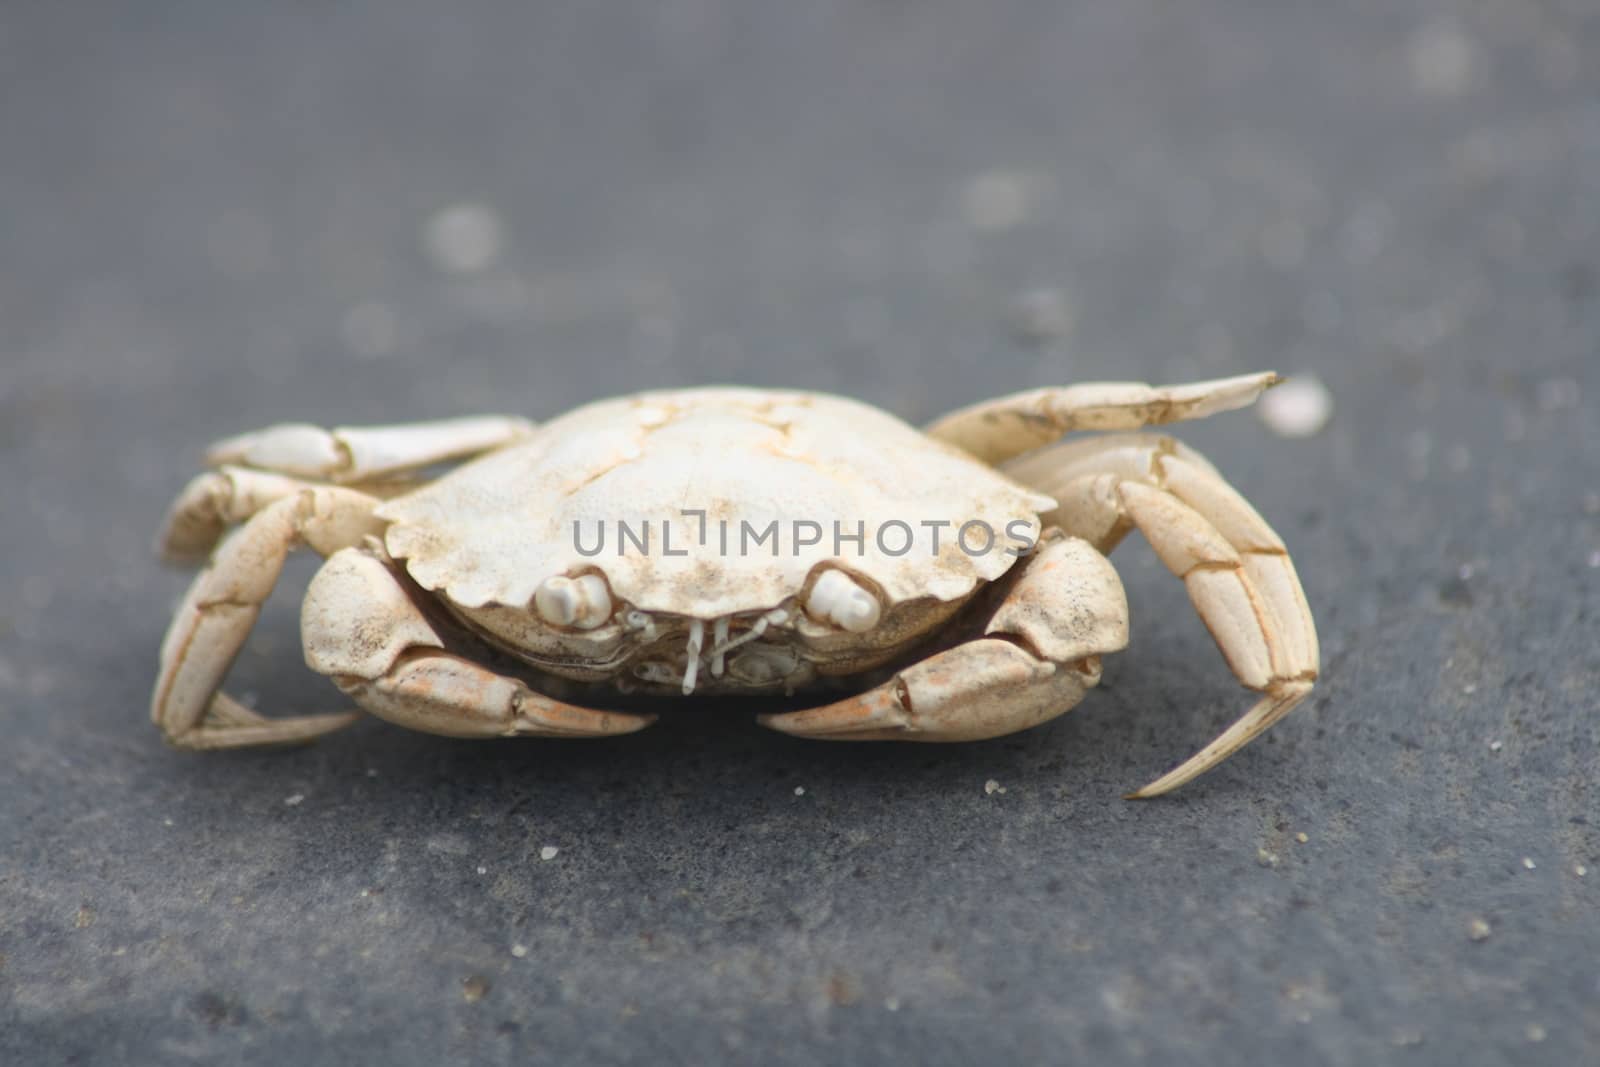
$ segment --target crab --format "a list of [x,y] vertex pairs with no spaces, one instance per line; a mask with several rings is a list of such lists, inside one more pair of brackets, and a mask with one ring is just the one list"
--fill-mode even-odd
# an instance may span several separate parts
[[1174,386],[1103,382],[1023,392],[960,409],[919,430],[868,404],[827,394],[728,387],[649,392],[591,403],[541,425],[501,415],[339,430],[290,423],[219,442],[170,510],[159,547],[170,560],[203,563],[162,645],[152,718],[173,746],[200,750],[307,741],[350,724],[360,712],[267,718],[221,690],[224,679],[297,545],[324,556],[302,602],[304,659],[367,712],[406,728],[455,737],[609,737],[637,731],[656,719],[620,695],[748,694],[801,705],[759,716],[762,724],[801,738],[970,742],[1032,728],[1074,707],[1101,678],[1102,658],[1128,644],[1126,594],[1106,555],[1135,528],[1185,588],[1237,681],[1260,695],[1246,713],[1190,759],[1129,796],[1160,796],[1216,766],[1302,702],[1319,673],[1317,631],[1283,540],[1201,455],[1176,440],[1141,429],[1244,407],[1281,379],[1269,372]]

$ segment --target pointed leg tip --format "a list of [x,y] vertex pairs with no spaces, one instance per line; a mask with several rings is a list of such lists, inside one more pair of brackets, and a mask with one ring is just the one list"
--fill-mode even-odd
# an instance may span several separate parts
[[1123,795],[1126,800],[1151,800],[1167,795],[1199,777],[1214,766],[1202,764],[1197,758],[1192,758],[1167,773],[1133,792]]
[[314,718],[308,722],[305,736],[286,738],[282,743],[288,746],[305,745],[317,742],[324,736],[347,728],[367,717],[365,713],[360,711],[332,713]]
[[365,717],[361,711],[320,714],[288,719],[270,719],[245,709],[220,692],[212,712],[200,727],[178,732],[170,730],[158,720],[164,742],[172,749],[193,752],[262,747],[288,748],[308,745]]
[[1204,749],[1168,773],[1133,793],[1126,795],[1126,799],[1151,799],[1171,792],[1210,771],[1273,725],[1301,703],[1313,688],[1313,679],[1302,679],[1280,684],[1266,692],[1255,706]]

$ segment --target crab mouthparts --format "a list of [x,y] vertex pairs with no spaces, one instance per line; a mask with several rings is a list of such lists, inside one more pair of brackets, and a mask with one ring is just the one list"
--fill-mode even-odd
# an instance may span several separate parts
[[752,625],[737,636],[730,638],[731,619],[725,616],[715,619],[712,624],[711,645],[706,649],[706,622],[700,619],[690,620],[688,637],[685,649],[685,664],[681,684],[681,692],[686,696],[694,693],[703,661],[712,677],[719,678],[724,674],[727,653],[749,642],[757,640],[773,625],[780,625],[789,619],[788,609],[780,607],[767,612],[756,619]]
[[704,638],[704,621],[696,619],[690,623],[688,640],[685,653],[686,664],[682,684],[682,691],[685,696],[693,692],[700,663],[700,659]]

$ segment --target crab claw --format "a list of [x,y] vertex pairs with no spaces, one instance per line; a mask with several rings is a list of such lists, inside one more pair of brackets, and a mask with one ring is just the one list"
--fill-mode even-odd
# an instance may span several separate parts
[[579,738],[615,737],[636,732],[653,724],[658,716],[651,714],[633,714],[615,711],[601,711],[568,704],[529,690],[521,690],[512,703],[517,716],[511,732],[522,735]]
[[837,703],[799,711],[757,716],[759,724],[796,737],[830,740],[857,739],[865,740],[903,735],[907,728],[906,701],[893,685],[884,685]]
[[893,679],[869,691],[826,706],[758,717],[761,724],[791,735],[823,740],[887,740],[966,741],[996,737],[1037,725],[1073,707],[1099,679],[1098,657],[1071,664],[1055,664],[1041,659],[1020,645],[1002,638],[986,638],[958,646],[904,669]]

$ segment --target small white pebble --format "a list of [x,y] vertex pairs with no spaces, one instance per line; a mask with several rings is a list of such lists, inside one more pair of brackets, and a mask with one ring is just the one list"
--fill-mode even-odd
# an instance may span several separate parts
[[803,786],[796,786],[793,791],[794,796],[804,796],[806,791]]
[[174,820],[170,818],[163,818],[163,825],[166,827],[170,827],[174,826]]
[[891,1012],[897,1012],[900,1007],[900,1001],[894,997],[887,997],[884,1002],[885,1009]]
[[525,958],[529,951],[528,947],[522,944],[514,944],[510,950],[512,956],[519,959]]
[[546,845],[540,849],[540,859],[544,861],[549,861],[554,859],[560,851],[558,847]]
[[1492,932],[1491,926],[1485,919],[1476,917],[1469,922],[1468,933],[1471,940],[1476,942],[1486,940]]
[[1544,1041],[1548,1035],[1546,1029],[1543,1025],[1536,1023],[1532,1023],[1527,1026],[1526,1033],[1527,1039],[1533,1043],[1540,1043]]
[[1537,866],[1536,862],[1530,857],[1524,857],[1521,862],[1523,867],[1528,870],[1535,870]]
[[359,897],[365,899],[371,897],[371,889],[364,888],[359,891]]
[[1499,740],[1494,740],[1489,743],[1490,750],[1494,752],[1498,752],[1502,750],[1503,746],[1503,742]]
[[482,271],[491,265],[499,254],[503,240],[501,223],[495,212],[486,205],[475,203],[461,203],[443,209],[428,220],[424,232],[424,243],[436,267],[446,272],[461,274]]
[[1575,864],[1573,870],[1575,875],[1580,878],[1586,877],[1588,870],[1586,866],[1580,863],[1581,864]]
[[477,866],[476,869],[476,873],[481,876],[487,874],[487,868],[484,866]]
[[1295,836],[1295,840],[1299,843],[1303,844],[1308,843],[1309,839],[1308,835],[1304,832],[1298,832]]
[[992,795],[1000,790],[999,782],[993,779],[989,779],[984,784],[984,791],[986,795]]
[[1478,686],[1472,683],[1468,683],[1462,687],[1463,694],[1469,696],[1474,694],[1478,691]]
[[1258,413],[1269,429],[1280,436],[1288,438],[1307,438],[1315,435],[1325,428],[1332,415],[1333,401],[1331,393],[1319,378],[1310,374],[1295,376],[1263,395],[1258,404]]
[[285,798],[284,805],[292,807],[299,806],[305,799],[304,794],[296,793]]
[[1257,854],[1257,861],[1260,866],[1271,868],[1276,868],[1279,863],[1279,858],[1278,854],[1263,847],[1258,849]]

